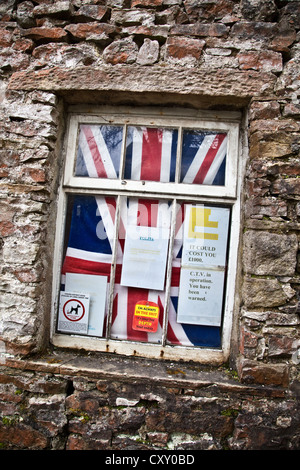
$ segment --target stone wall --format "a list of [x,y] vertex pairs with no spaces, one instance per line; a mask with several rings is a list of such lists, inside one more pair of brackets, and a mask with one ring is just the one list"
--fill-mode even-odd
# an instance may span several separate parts
[[[0,374],[0,443],[5,448],[172,448],[299,448],[299,426],[297,422],[299,375],[297,351],[300,346],[299,327],[300,263],[299,250],[300,202],[299,124],[300,2],[284,0],[78,0],[63,1],[41,0],[25,1],[9,0],[0,4],[0,84],[1,120],[0,141],[0,255],[1,259],[0,336],[1,365]],[[143,376],[142,362],[134,363],[144,381],[145,391],[133,387],[137,379],[115,372],[106,379],[102,369],[91,373],[84,368],[59,367],[59,357],[49,358],[42,364],[35,358],[49,348],[52,259],[54,239],[57,189],[62,161],[62,146],[67,105],[98,103],[188,106],[201,109],[242,110],[246,124],[242,145],[248,156],[244,183],[239,278],[230,365],[238,373],[238,381],[227,383],[225,367],[216,380],[215,371],[193,368],[193,380],[185,380],[188,371],[169,373],[165,364],[161,385]]]

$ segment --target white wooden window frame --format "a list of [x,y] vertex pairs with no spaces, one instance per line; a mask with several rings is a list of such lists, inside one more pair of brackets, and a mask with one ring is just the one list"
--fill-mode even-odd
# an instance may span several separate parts
[[[81,349],[147,357],[177,360],[191,360],[203,363],[218,364],[225,362],[229,356],[236,283],[237,262],[240,227],[240,203],[241,181],[240,175],[243,170],[243,164],[239,144],[239,132],[241,117],[240,112],[225,112],[219,113],[186,109],[110,107],[80,108],[80,111],[76,106],[70,109],[66,137],[64,170],[58,197],[56,235],[53,269],[53,292],[51,318],[51,342],[57,347]],[[60,278],[67,200],[68,194],[107,195],[115,195],[119,201],[121,196],[142,196],[173,200],[173,208],[178,201],[189,201],[197,203],[211,203],[230,206],[231,214],[229,253],[222,331],[222,343],[220,348],[189,347],[165,344],[137,343],[132,341],[103,338],[61,334],[56,331],[56,324],[60,286]],[[79,128],[79,124],[119,124],[124,126],[124,136],[128,125],[137,126],[178,128],[178,145],[175,183],[124,180],[121,173],[118,179],[106,179],[74,176],[74,171],[77,153]],[[228,144],[226,161],[225,186],[189,184],[179,183],[180,153],[183,129],[226,132],[228,136]],[[169,256],[166,293],[167,298],[164,327],[166,338],[169,280],[171,269],[171,257]],[[124,168],[126,145],[124,137],[120,168]],[[112,305],[114,282],[110,283],[110,309]],[[170,243],[169,254],[171,253],[172,243]],[[116,225],[116,235],[118,230],[118,222]]]

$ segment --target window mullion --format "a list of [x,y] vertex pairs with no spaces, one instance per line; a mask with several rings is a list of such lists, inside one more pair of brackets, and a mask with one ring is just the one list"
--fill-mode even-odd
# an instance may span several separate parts
[[180,181],[180,176],[181,160],[182,150],[182,146],[183,130],[181,125],[178,129],[178,138],[177,147],[176,166],[175,179],[175,183],[179,183]]
[[125,160],[126,154],[126,146],[127,128],[127,124],[125,124],[123,128],[123,137],[122,146],[121,157],[120,166],[119,179],[121,179],[122,180],[124,176]]
[[176,211],[177,201],[175,198],[172,203],[171,223],[169,240],[168,257],[166,277],[165,301],[164,310],[163,328],[162,341],[162,345],[165,346],[166,342],[167,335],[168,319],[169,308],[171,285],[172,271],[173,253],[173,249],[175,233],[176,219]]
[[106,334],[106,338],[109,339],[111,330],[112,313],[113,305],[114,294],[115,278],[117,258],[118,248],[118,239],[120,219],[120,201],[121,197],[120,194],[117,198],[116,208],[115,221],[114,241],[113,246],[112,260],[110,276],[109,294],[108,301],[107,325]]

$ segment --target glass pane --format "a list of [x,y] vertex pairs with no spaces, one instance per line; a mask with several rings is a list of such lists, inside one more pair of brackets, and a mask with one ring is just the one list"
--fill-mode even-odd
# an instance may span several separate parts
[[61,277],[61,291],[68,292],[76,292],[90,294],[90,303],[88,315],[89,324],[87,334],[91,336],[104,336],[107,310],[107,299],[109,288],[114,232],[116,201],[114,197],[76,196],[69,197],[65,245],[65,253],[63,261]]
[[[171,206],[169,201],[154,200],[125,197],[121,199],[119,239],[115,285],[111,338],[145,342],[160,343],[162,339],[162,332],[165,297],[165,280],[171,216]],[[138,312],[136,306],[142,306],[144,313]]]
[[178,132],[177,130],[157,128],[135,127],[128,127],[126,146],[127,148],[126,152],[125,169],[124,179],[166,182],[175,182],[176,153]]
[[119,172],[122,146],[123,128],[120,126],[106,125],[81,125],[79,133],[78,148],[75,172],[75,176],[115,179],[119,177]]
[[225,175],[227,144],[227,133],[208,132],[193,130],[184,130],[183,135],[181,171],[181,182],[189,184],[200,184],[225,186]]
[[[175,345],[209,347],[221,347],[221,326],[215,326],[198,324],[186,323],[178,321],[178,309],[179,289],[181,278],[181,272],[186,261],[182,262],[184,239],[184,222],[188,204],[178,204],[176,222],[173,252],[170,302],[168,322],[167,339],[167,343]],[[206,256],[205,253],[202,258],[195,262],[195,258],[190,260],[194,267],[193,267],[201,277],[201,287],[196,279],[191,279],[191,285],[187,283],[187,295],[195,296],[199,296],[199,311],[204,302],[202,298],[206,287],[209,285],[213,293],[219,290],[211,278],[206,276],[211,274],[211,270],[206,268],[212,268],[211,261],[205,261]],[[207,243],[198,238],[197,260],[200,252],[200,244],[208,250],[201,250],[207,252],[208,256],[215,251],[207,248],[213,246],[209,241],[215,242],[212,238],[214,230],[213,223],[210,222],[211,227],[207,228],[210,238],[207,239]],[[227,243],[228,230],[227,226],[228,218],[227,209],[224,208],[225,223],[224,228],[220,225],[218,228],[223,232],[220,238],[223,248]],[[190,301],[187,301],[185,311],[188,316],[189,313]],[[193,206],[202,208],[200,209],[211,210],[204,206]],[[203,276],[201,273],[202,266],[205,267]],[[192,251],[190,256],[195,256]],[[223,208],[217,208],[222,211]],[[201,288],[203,293],[200,294]]]

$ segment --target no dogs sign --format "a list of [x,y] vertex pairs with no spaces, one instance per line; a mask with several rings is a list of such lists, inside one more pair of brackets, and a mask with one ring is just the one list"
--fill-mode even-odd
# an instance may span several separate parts
[[88,294],[61,292],[60,298],[60,302],[58,322],[58,330],[63,332],[85,334],[87,333],[88,325],[89,308],[90,298]]

